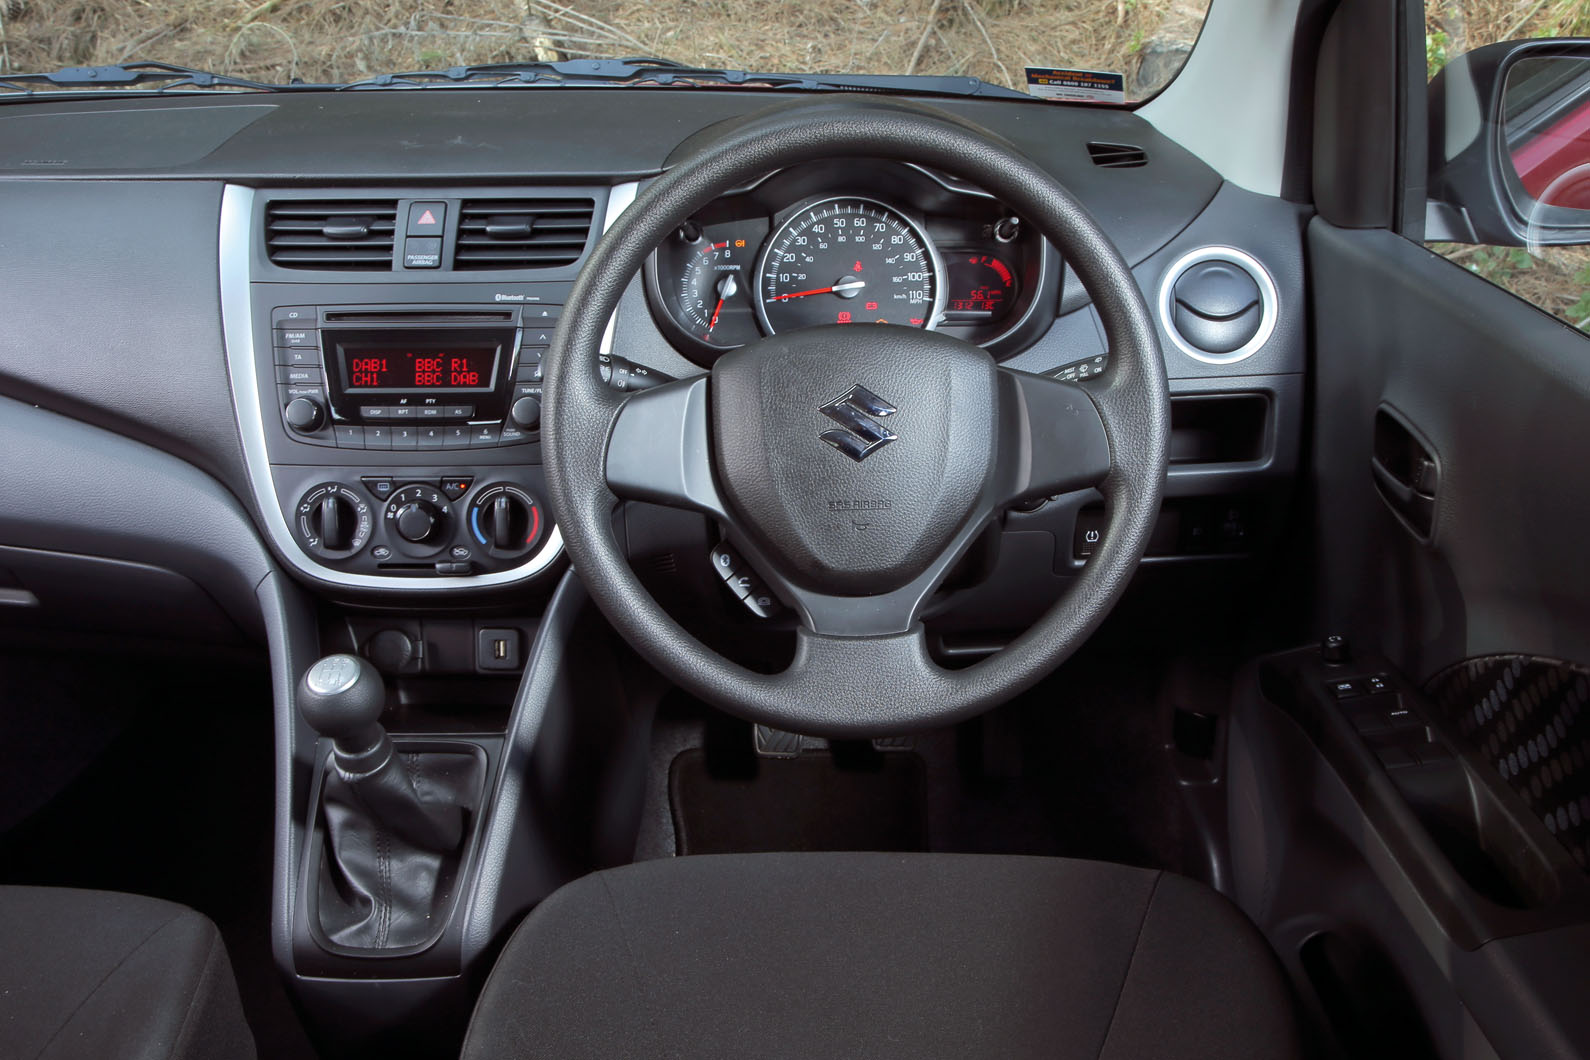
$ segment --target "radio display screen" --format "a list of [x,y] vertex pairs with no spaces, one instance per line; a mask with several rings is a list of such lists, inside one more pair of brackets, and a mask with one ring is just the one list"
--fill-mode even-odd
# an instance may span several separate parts
[[383,389],[478,389],[491,387],[495,349],[461,347],[443,351],[406,349],[365,348],[351,346],[346,348],[348,390]]
[[327,334],[327,346],[334,347],[344,392],[433,393],[491,391],[496,387],[498,364],[504,364],[512,347],[512,331],[502,332],[484,329],[391,329],[376,331],[340,331]]

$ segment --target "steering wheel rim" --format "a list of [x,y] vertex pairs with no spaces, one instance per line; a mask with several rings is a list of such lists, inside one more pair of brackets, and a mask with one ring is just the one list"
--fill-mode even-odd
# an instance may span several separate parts
[[[599,241],[575,283],[544,363],[542,446],[551,506],[578,574],[609,621],[644,657],[683,688],[731,713],[783,729],[835,737],[897,734],[951,723],[1003,703],[1053,670],[1085,640],[1119,599],[1141,558],[1161,502],[1169,431],[1169,399],[1156,328],[1130,269],[1086,209],[1057,182],[1008,143],[935,109],[898,102],[828,101],[775,108],[693,152],[648,186]],[[774,577],[803,616],[793,663],[778,675],[746,670],[695,639],[657,604],[633,574],[613,532],[612,509],[620,495],[696,508],[734,525],[737,509],[724,501],[708,440],[709,384],[703,377],[632,396],[614,392],[602,382],[597,355],[605,328],[626,287],[651,252],[675,227],[717,196],[768,172],[813,159],[865,157],[926,165],[968,179],[992,193],[1053,242],[1094,300],[1111,354],[1108,369],[1086,389],[998,369],[998,440],[987,495],[943,547],[963,550],[1006,502],[1056,482],[1072,490],[1091,483],[1105,496],[1108,513],[1103,541],[1075,581],[1034,625],[1001,651],[965,669],[945,670],[932,661],[915,611],[894,613],[868,635],[817,630],[809,597],[871,605],[880,595],[835,596],[812,591],[794,578]],[[1094,483],[1065,473],[1067,438],[1084,439],[1096,422],[1108,456]],[[753,533],[736,541],[767,575],[773,564]],[[645,462],[625,470],[638,448],[663,454],[678,467]],[[1055,417],[1083,424],[1056,444],[1047,426]],[[1012,445],[1007,419],[1021,420],[1023,445]],[[857,348],[875,327],[867,327],[846,329]],[[904,631],[892,627],[908,612],[913,620]],[[940,580],[956,557],[949,554],[936,574]],[[945,346],[943,357],[970,356]]]

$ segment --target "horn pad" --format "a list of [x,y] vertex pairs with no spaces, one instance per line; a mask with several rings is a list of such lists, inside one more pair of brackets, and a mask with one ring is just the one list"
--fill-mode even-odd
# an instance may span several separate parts
[[729,506],[755,544],[781,565],[781,572],[809,589],[843,595],[873,595],[906,585],[940,555],[974,510],[995,462],[997,367],[985,350],[960,340],[915,328],[867,324],[824,326],[773,336],[720,357],[712,368],[711,409],[715,467]]

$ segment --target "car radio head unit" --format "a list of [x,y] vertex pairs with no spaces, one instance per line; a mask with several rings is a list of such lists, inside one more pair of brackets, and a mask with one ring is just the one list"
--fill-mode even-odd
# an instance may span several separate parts
[[550,340],[561,307],[536,305],[536,324],[527,327],[520,306],[432,305],[287,306],[273,308],[271,315],[278,397],[285,425],[297,441],[343,448],[404,449],[486,448],[534,441],[539,424],[542,354]]

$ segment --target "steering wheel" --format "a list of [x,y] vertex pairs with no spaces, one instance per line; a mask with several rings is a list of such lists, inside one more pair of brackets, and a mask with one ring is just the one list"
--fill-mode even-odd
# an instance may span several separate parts
[[[575,569],[610,622],[643,656],[678,685],[728,712],[777,728],[833,738],[898,734],[949,723],[997,706],[1053,670],[1085,640],[1120,597],[1141,558],[1160,505],[1167,460],[1169,396],[1155,327],[1129,267],[1081,203],[1015,147],[942,112],[908,104],[841,101],[781,107],[697,150],[650,184],[599,241],[577,279],[544,363],[543,453],[551,503]],[[936,332],[888,325],[831,325],[771,336],[719,357],[709,374],[625,396],[602,383],[598,357],[604,330],[628,282],[667,235],[715,197],[766,173],[811,160],[863,157],[917,163],[966,178],[993,194],[1053,242],[1094,300],[1108,341],[1109,367],[1086,388],[999,367],[983,348]],[[1109,514],[1102,543],[1075,581],[1025,634],[976,665],[948,671],[930,657],[919,616],[930,595],[982,531],[1012,502],[1091,487],[1104,494]],[[794,659],[782,673],[753,673],[696,640],[658,605],[631,571],[613,530],[613,507],[624,497],[690,509],[710,516],[799,618]]]

